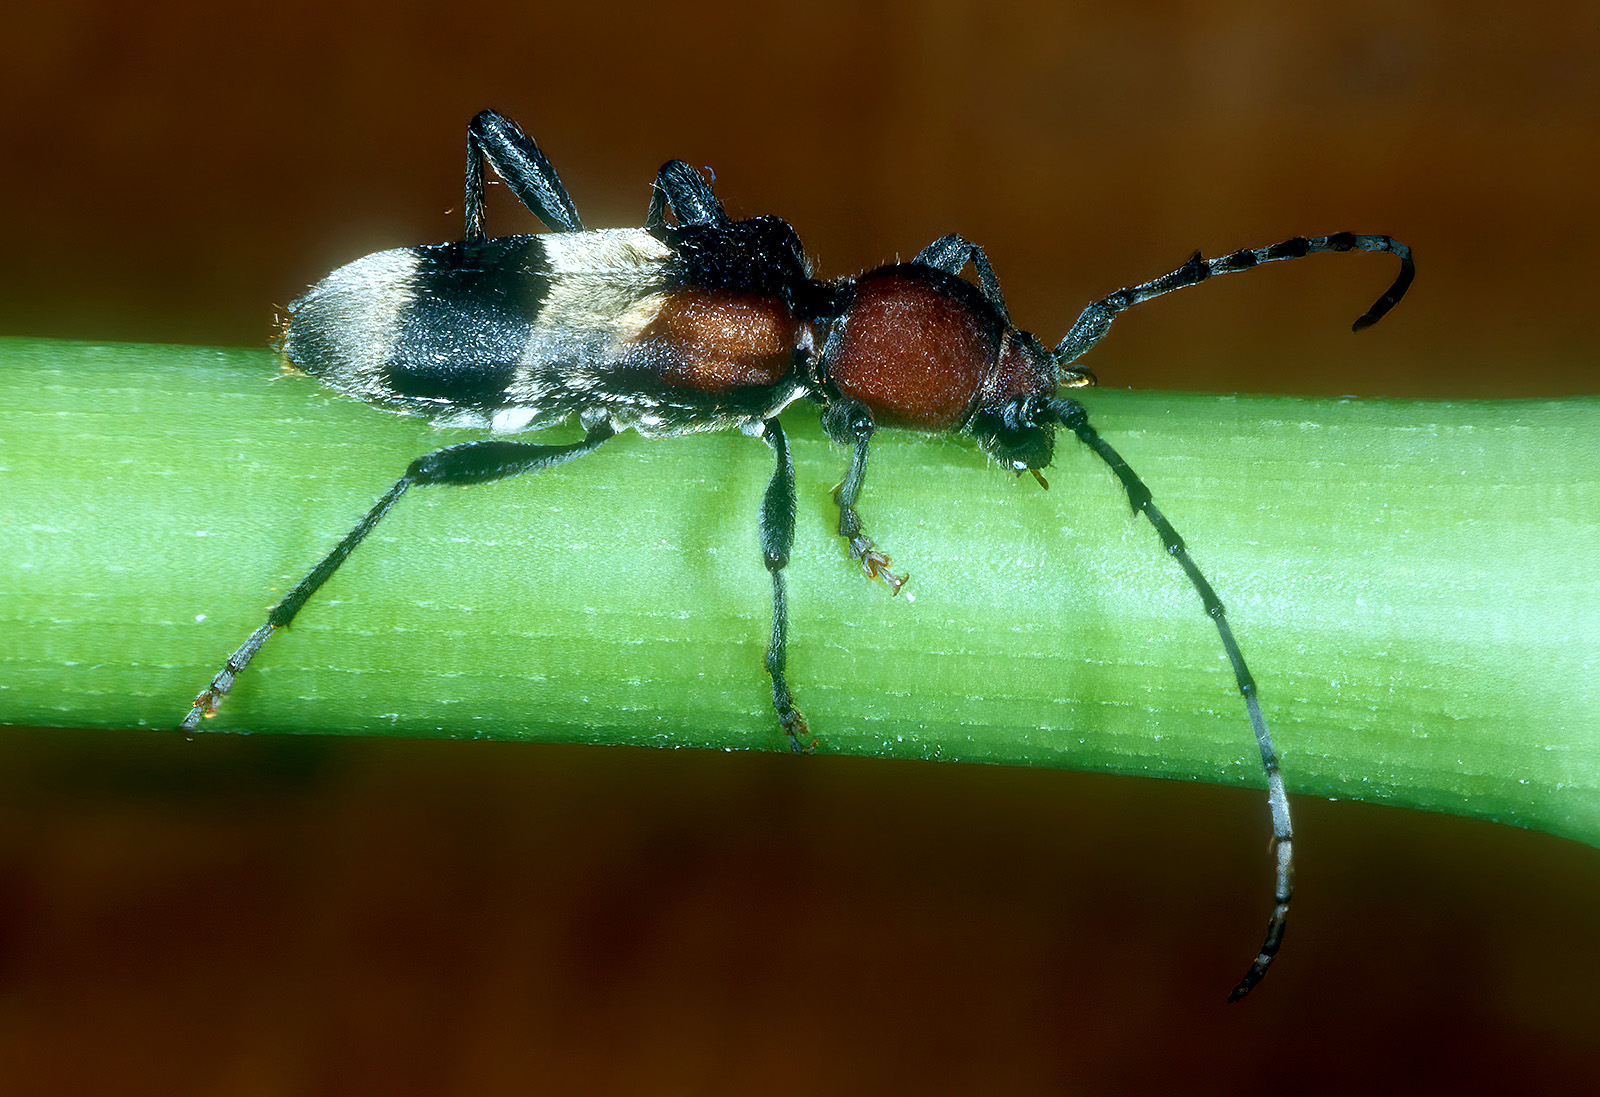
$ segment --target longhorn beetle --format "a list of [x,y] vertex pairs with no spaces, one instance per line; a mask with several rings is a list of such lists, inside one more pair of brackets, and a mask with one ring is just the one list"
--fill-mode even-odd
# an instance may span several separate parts
[[[1056,392],[1096,383],[1079,359],[1106,335],[1117,313],[1214,276],[1318,252],[1387,252],[1400,258],[1400,275],[1353,329],[1373,325],[1399,301],[1415,275],[1410,249],[1385,235],[1301,237],[1208,260],[1196,253],[1176,270],[1088,305],[1053,352],[1013,324],[985,251],[957,235],[943,236],[912,259],[832,282],[815,281],[796,233],[776,216],[732,221],[702,176],[679,160],[658,171],[643,229],[586,230],[552,165],[513,121],[486,110],[468,124],[464,240],[375,253],[336,270],[291,304],[280,350],[292,365],[361,400],[451,425],[479,424],[500,435],[551,425],[576,414],[588,434],[575,444],[545,445],[492,438],[452,445],[417,458],[346,537],[283,598],[195,700],[181,727],[188,733],[213,712],[270,634],[284,627],[411,487],[489,482],[543,469],[586,455],[626,428],[652,438],[731,428],[766,439],[777,459],[759,514],[760,549],[773,586],[772,630],[766,660],[778,722],[796,752],[810,734],[784,676],[788,624],[784,577],[797,516],[794,471],[779,413],[802,396],[820,402],[826,434],[854,451],[835,495],[841,536],[865,573],[898,591],[906,580],[862,530],[857,507],[873,435],[882,426],[969,434],[999,465],[1037,477],[1052,461],[1055,429],[1063,426],[1106,463],[1187,576],[1220,634],[1260,749],[1268,784],[1275,860],[1275,903],[1261,950],[1229,999],[1241,999],[1263,977],[1280,946],[1293,885],[1292,829],[1285,790],[1254,682],[1219,599],[1141,479],[1091,425],[1083,405]],[[485,160],[551,232],[490,238],[483,225]],[[977,284],[959,276],[970,263]]]

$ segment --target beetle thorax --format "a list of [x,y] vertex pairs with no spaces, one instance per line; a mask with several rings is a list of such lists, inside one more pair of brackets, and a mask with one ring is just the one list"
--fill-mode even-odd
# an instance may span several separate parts
[[1015,331],[970,282],[918,263],[885,266],[861,276],[848,291],[848,302],[833,326],[821,357],[821,378],[840,396],[863,404],[880,425],[927,430],[961,430],[978,409],[1026,395],[1054,392],[1055,364],[1031,336]]

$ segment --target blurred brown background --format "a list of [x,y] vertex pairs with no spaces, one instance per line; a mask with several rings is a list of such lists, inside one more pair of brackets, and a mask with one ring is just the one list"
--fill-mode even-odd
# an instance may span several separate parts
[[[857,761],[471,744],[202,739],[12,729],[0,734],[0,1091],[8,1093],[972,1093],[1587,1089],[1600,1063],[1589,1043],[1600,1024],[1600,853],[1542,836],[1361,805],[1299,802],[1303,887],[1282,964],[1243,1006],[1220,1004],[1260,934],[1267,882],[1260,794],[1079,775]],[[1594,393],[1600,11],[1593,3],[866,4],[738,5],[289,3],[274,6],[65,2],[8,12],[0,42],[0,334],[258,345],[270,337],[273,309],[332,266],[370,250],[457,236],[465,121],[489,104],[524,122],[552,157],[591,227],[639,223],[656,166],[672,156],[711,166],[731,211],[785,215],[829,275],[865,268],[956,230],[988,248],[1019,321],[1053,343],[1086,301],[1206,253],[1338,229],[1390,233],[1416,248],[1419,282],[1391,318],[1358,338],[1347,327],[1394,275],[1386,256],[1320,257],[1218,281],[1131,313],[1091,359],[1107,385],[1444,398]],[[500,193],[492,229],[529,229]]]

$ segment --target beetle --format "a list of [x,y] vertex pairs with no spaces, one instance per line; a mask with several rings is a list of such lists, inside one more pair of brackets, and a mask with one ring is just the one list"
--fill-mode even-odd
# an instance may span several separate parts
[[[788,620],[784,574],[792,548],[796,513],[795,471],[778,415],[802,396],[818,402],[826,434],[852,450],[844,478],[834,490],[840,535],[867,576],[899,591],[907,579],[863,531],[858,509],[872,437],[883,427],[968,434],[1000,466],[1038,478],[1053,459],[1056,428],[1065,428],[1105,462],[1191,582],[1219,633],[1259,746],[1268,785],[1275,867],[1273,909],[1262,947],[1229,999],[1243,998],[1264,976],[1280,947],[1293,888],[1292,826],[1284,785],[1256,687],[1220,600],[1142,480],[1092,425],[1083,404],[1058,392],[1096,383],[1082,359],[1126,309],[1217,275],[1320,252],[1380,251],[1400,258],[1397,280],[1353,326],[1369,327],[1399,302],[1415,275],[1410,249],[1385,235],[1331,234],[1190,260],[1161,277],[1120,290],[1086,307],[1054,350],[1013,325],[997,278],[983,249],[958,235],[942,236],[909,261],[829,282],[816,279],[793,227],[772,215],[733,221],[699,172],[675,159],[658,170],[643,228],[586,230],[562,182],[536,143],[506,116],[486,109],[468,127],[463,240],[373,253],[332,272],[292,303],[279,349],[291,365],[360,400],[448,425],[486,426],[493,436],[442,448],[416,459],[352,530],[276,605],[195,700],[180,726],[187,733],[211,715],[264,642],[295,615],[411,487],[484,483],[552,467],[588,454],[625,429],[653,438],[734,428],[767,441],[776,463],[759,511],[759,541],[772,586],[773,615],[766,662],[778,724],[797,753],[810,734],[785,677]],[[486,163],[550,232],[489,238],[483,228]],[[575,417],[587,432],[577,443],[545,445],[498,438]]]

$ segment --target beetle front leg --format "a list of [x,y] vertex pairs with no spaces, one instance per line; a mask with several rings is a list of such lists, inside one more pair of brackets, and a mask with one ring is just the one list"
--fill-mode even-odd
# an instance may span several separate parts
[[885,581],[896,595],[908,581],[909,575],[890,572],[891,558],[877,549],[873,540],[863,534],[856,506],[864,480],[870,440],[877,428],[869,410],[856,401],[840,400],[829,404],[823,415],[823,427],[833,439],[842,444],[853,444],[852,458],[844,479],[832,492],[840,512],[838,532],[848,543],[850,556],[859,562],[868,578]]
[[914,261],[957,276],[968,262],[972,263],[979,276],[980,289],[984,296],[995,308],[1006,323],[1010,323],[1009,314],[998,279],[983,249],[958,234],[950,234],[933,242],[915,257]]

